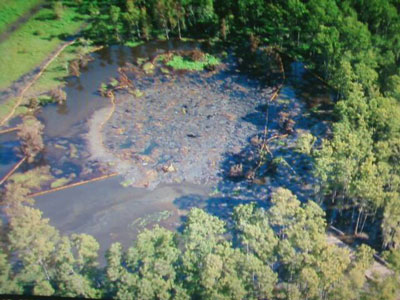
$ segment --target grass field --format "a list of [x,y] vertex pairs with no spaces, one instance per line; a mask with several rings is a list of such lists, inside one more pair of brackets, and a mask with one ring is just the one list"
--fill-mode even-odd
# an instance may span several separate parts
[[45,2],[42,0],[0,0],[0,34],[6,30],[7,26],[11,24],[16,21],[16,20],[38,4]]
[[6,40],[0,44],[0,64],[2,68],[0,75],[0,89],[5,88],[21,76],[30,71],[42,63],[62,42],[66,37],[72,35],[80,28],[84,21],[74,7],[65,7],[61,19],[56,19],[52,9],[48,8],[43,8],[29,20],[24,24]]
[[217,58],[209,54],[206,54],[202,60],[196,61],[176,55],[169,61],[168,61],[166,65],[171,67],[176,70],[185,70],[200,71],[204,69],[209,66],[215,66],[220,64],[220,60]]

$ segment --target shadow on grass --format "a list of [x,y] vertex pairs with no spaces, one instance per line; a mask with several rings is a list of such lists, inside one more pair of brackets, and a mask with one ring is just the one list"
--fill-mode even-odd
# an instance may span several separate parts
[[77,22],[79,22],[87,20],[88,19],[81,16],[76,16],[72,18],[72,21]]
[[50,12],[46,13],[41,15],[42,16],[38,16],[34,19],[36,20],[41,21],[53,21],[57,19],[56,15],[54,13]]

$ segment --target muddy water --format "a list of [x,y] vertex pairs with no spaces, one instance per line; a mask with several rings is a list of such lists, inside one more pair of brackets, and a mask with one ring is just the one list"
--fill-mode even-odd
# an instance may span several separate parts
[[0,135],[0,178],[3,178],[15,164],[19,161],[20,157],[18,156],[18,152],[16,149],[19,145],[19,141],[14,131],[10,133]]
[[[244,200],[233,199],[228,193],[221,193],[209,184],[193,184],[182,178],[181,183],[159,184],[153,191],[143,188],[122,187],[120,183],[124,180],[121,176],[45,195],[36,198],[37,207],[43,211],[45,217],[50,218],[50,222],[62,232],[67,234],[75,232],[87,233],[95,236],[101,245],[101,255],[112,242],[119,241],[128,247],[139,231],[157,223],[172,229],[177,228],[181,223],[181,219],[191,207],[202,207],[215,214],[224,215],[228,212],[227,208],[244,201],[255,200],[254,196]],[[40,120],[46,125],[45,138],[47,149],[45,158],[52,167],[53,174],[57,176],[66,176],[72,172],[77,173],[76,181],[92,177],[100,173],[88,152],[84,138],[88,131],[88,119],[97,111],[110,106],[109,100],[100,96],[97,89],[102,82],[107,82],[110,77],[117,77],[117,68],[139,57],[150,57],[168,50],[191,49],[196,45],[192,43],[179,43],[172,41],[168,43],[151,43],[131,49],[123,47],[114,47],[102,50],[94,55],[95,60],[88,65],[79,78],[70,78],[66,91],[68,96],[65,105],[50,105],[45,107],[39,115]],[[232,97],[232,107],[240,107],[246,92],[229,89],[228,95],[215,100],[223,100],[225,107],[229,105],[229,94],[239,94],[241,99]],[[191,90],[201,90],[204,79],[187,74],[187,77],[176,78],[180,83],[180,87],[184,86],[186,80],[197,85],[191,85]],[[242,119],[244,129],[252,127],[254,132],[261,131],[264,123],[254,124]],[[150,155],[160,145],[151,143],[143,149],[143,155]],[[257,90],[259,84],[245,79],[241,84]],[[264,99],[253,96],[251,108],[260,106]],[[165,90],[166,95],[176,96],[176,99],[184,98],[185,94],[176,94],[169,90]],[[247,142],[246,137],[236,146],[240,150]],[[240,119],[251,112],[241,111]],[[224,123],[229,122],[226,117],[220,117]],[[77,149],[72,156],[70,147]],[[146,128],[148,134],[152,134],[151,128]],[[218,87],[221,94],[224,88]],[[262,111],[259,116],[264,120]],[[211,78],[208,83],[215,81]],[[148,112],[152,108],[147,106]],[[151,122],[145,126],[150,127]],[[210,146],[206,143],[203,147]],[[198,131],[198,128],[190,129]]]
[[[220,166],[225,153],[237,153],[247,144],[252,137],[262,131],[266,123],[265,108],[266,101],[271,93],[271,89],[237,71],[237,65],[234,58],[226,59],[218,72],[196,72],[184,74],[161,74],[154,76],[136,75],[133,81],[143,94],[142,98],[126,94],[118,94],[116,110],[106,125],[102,134],[107,152],[119,158],[112,161],[117,171],[122,171],[120,165],[129,166],[123,173],[128,181],[137,186],[149,185],[153,187],[160,183],[182,182],[186,181],[201,184],[215,184],[225,176]],[[143,180],[143,174],[148,174],[148,180]],[[90,135],[89,140],[92,141],[94,135]]]
[[[247,180],[233,181],[223,176],[215,184],[195,184],[185,181],[184,174],[179,173],[184,181],[180,183],[160,184],[153,190],[142,188],[124,187],[120,184],[125,178],[116,177],[45,195],[36,198],[36,206],[43,211],[43,216],[49,218],[51,223],[63,233],[87,233],[93,235],[101,245],[101,255],[112,242],[119,241],[128,247],[141,229],[158,224],[173,229],[178,228],[187,211],[192,207],[201,207],[216,215],[227,218],[235,205],[252,201],[267,204],[268,195],[276,187],[281,186],[289,188],[304,201],[312,194],[313,177],[309,173],[310,162],[309,158],[293,150],[299,132],[310,132],[321,138],[326,130],[326,124],[311,116],[307,109],[330,98],[329,91],[318,88],[318,100],[312,95],[321,84],[314,81],[300,64],[287,67],[287,80],[277,100],[271,103],[268,111],[269,127],[269,137],[279,133],[279,111],[288,111],[296,122],[295,128],[296,133],[284,139],[278,140],[269,146],[274,157],[282,157],[290,167],[280,165],[274,174],[267,169],[259,171],[265,173],[264,182],[260,184],[250,184]],[[100,96],[97,90],[102,82],[107,82],[109,77],[117,77],[117,69],[139,57],[150,57],[168,50],[193,48],[196,44],[171,41],[150,43],[135,48],[117,47],[102,50],[94,54],[94,59],[82,73],[81,77],[68,79],[67,89],[67,102],[63,106],[51,105],[44,107],[38,116],[45,125],[46,152],[44,156],[44,163],[48,163],[52,168],[53,175],[60,177],[70,176],[73,182],[91,178],[109,171],[93,159],[88,149],[85,136],[88,132],[88,120],[98,111],[110,106],[109,100]],[[254,107],[238,116],[241,125],[253,132],[238,143],[234,152],[227,148],[217,166],[222,175],[233,165],[239,163],[254,154],[254,148],[248,145],[250,136],[263,134],[263,122],[267,111],[260,103],[264,100],[256,98],[259,92],[252,91]],[[16,139],[11,135],[5,135],[1,137],[0,158],[0,173],[19,159],[14,149],[17,145]],[[184,84],[191,82],[190,90],[202,90],[199,78],[187,76],[177,79],[182,88],[175,94],[182,98],[187,90]],[[246,77],[240,77],[246,79],[243,83],[247,92],[234,91],[230,93],[240,94],[240,99],[235,97],[232,103],[240,108],[240,100],[245,102],[248,89],[259,89],[259,83],[247,81]],[[143,144],[142,155],[151,155],[161,143],[147,143]],[[197,129],[192,126],[189,133],[185,132],[185,139],[197,139]],[[120,142],[117,146],[123,150],[128,148],[133,144]],[[229,82],[217,83],[219,92],[224,93],[223,85],[229,86]],[[117,120],[113,119],[111,126],[108,133],[117,128]],[[225,106],[229,105],[229,94],[224,94]],[[200,79],[212,87],[212,80]],[[125,109],[115,115],[124,118]],[[182,114],[182,107],[178,105],[177,114]],[[148,135],[158,135],[144,128]],[[184,108],[191,114],[190,105]],[[124,142],[130,140],[124,135]],[[151,96],[151,88],[146,95]],[[146,126],[151,126],[151,119]],[[214,124],[215,130],[220,130]]]
[[169,42],[155,42],[133,48],[125,47],[113,47],[101,50],[93,54],[93,61],[89,63],[87,67],[83,69],[79,78],[74,77],[69,79],[65,90],[67,94],[67,100],[64,105],[51,104],[44,107],[37,117],[46,125],[44,133],[46,148],[44,159],[52,168],[53,174],[59,177],[74,177],[76,182],[80,179],[88,179],[102,172],[97,163],[90,160],[90,154],[87,150],[85,143],[85,136],[88,132],[87,121],[95,111],[110,105],[109,100],[99,94],[98,90],[102,82],[108,82],[111,77],[116,77],[118,68],[123,66],[127,63],[132,63],[136,58],[153,56],[163,51],[174,49],[184,49],[193,47],[193,43],[179,43],[171,41]]
[[[157,223],[170,229],[175,229],[180,225],[181,218],[185,213],[187,207],[173,203],[178,199],[192,195],[204,197],[208,195],[208,187],[188,184],[182,185],[163,185],[152,191],[138,188],[123,188],[120,184],[123,178],[115,177],[102,181],[96,182],[55,193],[42,196],[36,198],[37,207],[43,211],[45,217],[49,217],[51,223],[64,233],[85,233],[93,235],[101,244],[100,254],[101,258],[112,242],[120,242],[127,247],[131,245],[139,230]],[[165,211],[169,212],[166,217],[161,217]]]

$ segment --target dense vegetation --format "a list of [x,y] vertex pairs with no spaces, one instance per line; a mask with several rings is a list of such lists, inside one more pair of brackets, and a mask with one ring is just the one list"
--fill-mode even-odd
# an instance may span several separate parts
[[183,35],[218,38],[232,43],[250,40],[253,45],[261,43],[276,47],[280,50],[305,61],[338,91],[335,112],[336,122],[333,126],[332,137],[324,141],[322,148],[313,150],[315,161],[315,173],[320,182],[316,201],[338,212],[343,220],[351,219],[345,226],[357,234],[367,230],[373,242],[381,240],[383,249],[390,249],[392,258],[400,256],[400,214],[399,206],[400,178],[399,160],[400,126],[400,73],[398,67],[400,56],[400,4],[394,0],[337,1],[333,0],[287,1],[236,0],[224,1],[169,0],[139,1],[82,1],[82,10],[89,14],[94,22],[88,30],[88,35],[95,40],[121,42],[139,38],[149,39],[163,34],[166,38]]
[[[74,234],[69,237],[60,235],[41,215],[40,211],[32,207],[34,200],[28,197],[29,189],[41,179],[31,174],[14,178],[6,187],[5,211],[10,220],[5,238],[7,242],[0,251],[0,263],[1,267],[0,286],[2,293],[48,295],[95,298],[99,297],[129,299],[320,299],[375,299],[374,294],[389,296],[393,300],[396,295],[395,278],[389,277],[374,286],[365,289],[365,272],[372,262],[372,249],[367,246],[360,246],[352,260],[350,250],[327,242],[325,230],[326,225],[323,211],[313,200],[302,205],[290,191],[279,188],[272,197],[270,209],[265,210],[253,204],[236,206],[229,228],[225,222],[198,209],[192,209],[188,216],[182,233],[175,233],[159,227],[141,232],[133,246],[124,251],[119,243],[113,244],[106,253],[106,268],[99,268],[97,262],[99,246],[94,238],[85,234]],[[20,264],[11,266],[7,253],[16,253]],[[227,237],[228,228],[231,234]]]
[[[156,298],[253,299],[394,299],[399,282],[396,276],[365,285],[363,274],[370,264],[371,249],[361,245],[352,261],[347,250],[327,244],[325,236],[326,222],[324,213],[316,202],[329,210],[330,221],[357,236],[367,232],[371,244],[378,250],[383,250],[386,258],[395,271],[400,271],[400,74],[398,66],[400,58],[400,2],[396,0],[290,0],[286,1],[238,0],[101,0],[95,1],[75,0],[80,15],[87,17],[91,24],[84,30],[85,36],[100,44],[113,43],[131,44],[155,38],[189,37],[219,39],[229,45],[269,45],[306,62],[336,90],[335,119],[331,134],[319,148],[310,151],[314,161],[314,172],[319,181],[315,198],[302,205],[288,190],[279,189],[271,199],[271,208],[264,210],[253,205],[239,206],[235,209],[232,226],[197,209],[190,212],[182,233],[174,233],[158,228],[140,234],[134,246],[124,252],[119,244],[115,244],[108,250],[106,270],[102,270],[96,266],[98,243],[88,235],[62,236],[41,217],[41,213],[30,206],[29,182],[8,184],[5,193],[6,213],[10,217],[0,258],[1,270],[0,282],[2,292],[91,297],[110,297],[150,299]],[[57,3],[53,8],[55,15],[63,11]]]
[[26,13],[31,9],[43,2],[40,0],[3,0],[0,4],[0,33],[3,33],[10,23],[11,24],[19,19],[18,18],[22,16]]

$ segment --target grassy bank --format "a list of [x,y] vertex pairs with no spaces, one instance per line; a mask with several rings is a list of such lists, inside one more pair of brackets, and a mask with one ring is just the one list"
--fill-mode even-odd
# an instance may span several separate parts
[[37,5],[43,2],[43,0],[2,0],[0,3],[0,33],[4,32],[8,26],[16,21],[23,15],[31,9]]
[[56,19],[52,9],[46,8],[42,9],[10,36],[7,40],[0,44],[0,64],[2,68],[0,75],[0,89],[5,88],[24,74],[30,71],[36,67],[42,62],[62,43],[66,36],[74,34],[82,25],[84,20],[76,11],[75,7],[65,7],[60,19]]
[[29,91],[28,95],[36,95],[41,94],[48,91],[60,86],[64,84],[64,78],[69,75],[68,65],[70,61],[75,60],[79,56],[87,55],[97,49],[97,47],[89,45],[82,45],[79,38],[78,41],[73,44],[69,46],[53,61],[42,75],[32,86]]
[[[4,104],[0,105],[0,121],[4,119],[11,111],[18,101],[18,98],[11,98]],[[16,110],[14,116],[20,115],[25,113],[28,112],[28,108],[24,106],[19,106]]]

